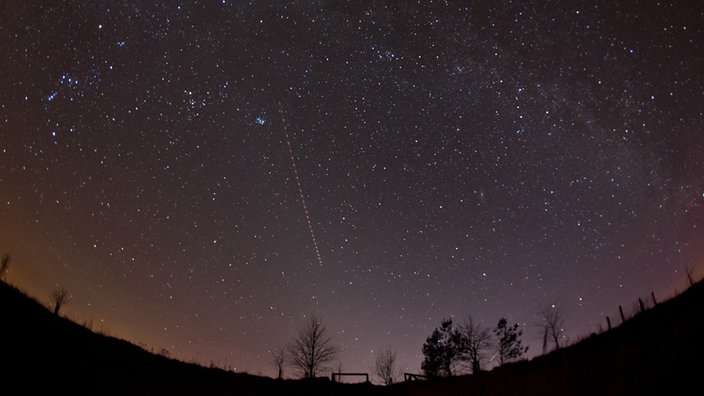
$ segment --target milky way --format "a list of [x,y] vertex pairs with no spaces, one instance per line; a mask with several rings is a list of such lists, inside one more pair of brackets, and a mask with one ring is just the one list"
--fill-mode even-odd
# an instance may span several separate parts
[[530,357],[542,353],[538,311],[551,303],[564,307],[567,343],[606,327],[606,316],[617,318],[619,304],[629,313],[639,297],[667,298],[687,286],[687,273],[704,276],[704,5],[694,1],[521,2],[389,1],[61,1],[16,1],[0,5],[0,253],[13,256],[7,280],[46,303],[53,289],[64,285],[73,297],[63,312],[81,324],[181,359],[274,376],[270,351],[289,342],[311,314],[320,318],[342,351],[334,366],[369,373],[378,349],[395,348],[402,371],[420,372],[422,343],[443,318],[473,319],[490,328],[502,317],[521,324]]

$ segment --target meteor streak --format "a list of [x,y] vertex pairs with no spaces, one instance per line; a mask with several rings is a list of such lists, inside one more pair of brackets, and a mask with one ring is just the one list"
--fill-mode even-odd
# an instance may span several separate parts
[[292,147],[287,129],[287,125],[285,119],[281,103],[279,101],[279,110],[282,121],[284,134],[286,139],[287,145],[294,174],[297,185],[301,203],[303,208],[309,231],[317,259],[321,267],[323,267],[323,261],[318,247],[317,240],[311,221],[309,212],[303,191]]

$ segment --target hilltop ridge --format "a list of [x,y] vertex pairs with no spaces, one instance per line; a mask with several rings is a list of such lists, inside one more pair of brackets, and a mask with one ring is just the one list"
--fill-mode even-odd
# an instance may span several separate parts
[[[6,283],[0,281],[0,315],[3,323],[0,327],[0,337],[4,342],[0,362],[0,372],[3,378],[0,393],[5,394],[5,390],[13,389],[18,394],[41,394],[52,393],[85,395],[89,394],[112,395],[221,395],[328,394],[331,390],[340,395],[353,393],[340,393],[340,384],[331,383],[325,379],[313,381],[277,380],[271,378],[233,372],[180,361],[150,352],[127,341],[94,332],[70,320],[54,314],[38,302]],[[345,389],[360,394],[346,385]],[[365,387],[371,389],[372,384]]]
[[307,394],[416,396],[468,394],[473,395],[629,395],[674,394],[703,388],[698,377],[701,373],[704,349],[704,284],[701,280],[679,295],[642,312],[611,330],[592,335],[576,344],[526,361],[521,361],[474,375],[466,375],[429,381],[407,382],[384,387],[367,384],[335,384],[324,378],[312,381],[288,380],[282,381],[271,378],[231,372],[183,362],[150,352],[126,341],[96,333],[67,319],[51,313],[47,308],[10,285],[0,282],[0,315],[3,319],[0,336],[4,343],[0,365],[5,389],[19,389],[19,393],[30,394],[61,391],[74,394],[231,395]]
[[536,357],[531,360],[512,363],[478,375],[460,376],[443,381],[422,384],[404,388],[404,383],[395,395],[434,395],[438,394],[501,395],[544,396],[557,395],[653,395],[698,394],[704,388],[699,377],[702,373],[704,353],[704,281],[699,281],[681,294],[641,312],[610,330],[594,334],[571,346]]

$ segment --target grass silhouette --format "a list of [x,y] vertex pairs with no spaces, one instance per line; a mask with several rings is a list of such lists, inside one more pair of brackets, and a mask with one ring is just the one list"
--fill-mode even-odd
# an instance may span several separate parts
[[699,379],[704,363],[704,283],[698,282],[679,295],[643,311],[611,330],[592,335],[571,346],[526,361],[514,362],[483,373],[426,381],[412,381],[383,387],[370,384],[339,384],[324,378],[309,380],[279,380],[188,363],[150,352],[124,340],[97,333],[66,318],[55,315],[44,306],[12,286],[0,281],[0,339],[2,343],[0,366],[2,394],[41,394],[45,393],[119,395],[131,394],[168,395],[389,395],[611,395],[701,394],[703,385]]

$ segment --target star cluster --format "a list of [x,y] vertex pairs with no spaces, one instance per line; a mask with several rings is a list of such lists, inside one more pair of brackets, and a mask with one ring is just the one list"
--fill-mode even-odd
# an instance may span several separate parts
[[704,217],[704,8],[695,2],[547,2],[369,1],[191,1],[175,2],[10,2],[0,8],[0,248],[14,257],[8,279],[43,300],[60,284],[74,296],[65,311],[79,322],[182,359],[273,376],[270,351],[290,340],[309,315],[319,316],[342,349],[338,363],[345,370],[369,372],[378,349],[396,348],[402,370],[418,372],[423,341],[444,317],[471,317],[492,328],[501,316],[522,324],[531,357],[540,352],[539,310],[547,304],[560,304],[566,312],[566,333],[573,341],[598,329],[618,308],[652,292],[664,298],[685,285],[685,270],[701,271]]

